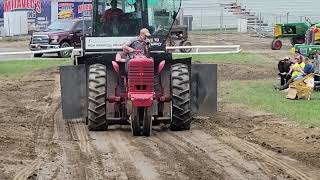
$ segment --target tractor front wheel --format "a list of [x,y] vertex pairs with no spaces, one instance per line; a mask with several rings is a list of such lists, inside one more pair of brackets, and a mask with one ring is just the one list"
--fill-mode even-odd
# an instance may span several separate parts
[[152,114],[150,109],[152,108],[144,108],[144,112],[143,125],[143,135],[145,136],[149,136],[151,135],[152,127]]
[[141,127],[140,118],[143,118],[143,109],[142,109],[138,107],[133,107],[133,113],[131,117],[131,129],[133,136],[140,136],[141,134]]
[[281,40],[277,39],[275,39],[272,41],[271,48],[273,50],[280,50],[282,48],[282,44]]
[[108,125],[106,121],[106,82],[106,68],[104,65],[100,64],[94,64],[89,67],[88,89],[88,129],[91,131],[98,131],[107,130],[108,126]]
[[175,131],[184,130],[189,130],[191,126],[192,117],[191,115],[190,92],[190,79],[189,69],[187,65],[179,63],[172,65],[171,70],[171,86],[172,94],[171,117],[171,122],[170,129]]

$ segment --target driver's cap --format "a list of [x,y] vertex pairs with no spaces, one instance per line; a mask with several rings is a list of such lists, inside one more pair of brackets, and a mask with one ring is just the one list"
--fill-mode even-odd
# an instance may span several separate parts
[[140,30],[140,34],[144,34],[146,36],[151,36],[151,35],[148,29],[144,28]]

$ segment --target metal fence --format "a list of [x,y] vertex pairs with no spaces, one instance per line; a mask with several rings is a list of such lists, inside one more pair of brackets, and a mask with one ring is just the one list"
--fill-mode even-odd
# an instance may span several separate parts
[[[184,0],[184,3],[182,7],[182,13],[184,17],[184,24],[189,26],[193,31],[203,31],[215,29],[216,30],[224,31],[232,29],[236,30],[242,24],[239,24],[239,19],[246,19],[248,22],[248,30],[251,32],[265,32],[269,33],[273,30],[273,26],[277,23],[298,22],[304,22],[308,18],[312,22],[320,22],[320,16],[317,9],[314,5],[319,4],[320,6],[320,1],[312,0],[292,2],[291,0],[271,0],[267,1],[245,0],[209,0],[211,1],[203,0],[192,1],[190,0]],[[232,3],[236,3],[240,10],[243,9],[247,13],[246,15],[240,14],[230,11],[231,9]]]

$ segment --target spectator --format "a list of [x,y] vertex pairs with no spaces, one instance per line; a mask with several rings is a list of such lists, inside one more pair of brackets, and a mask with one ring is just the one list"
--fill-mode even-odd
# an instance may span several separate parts
[[291,66],[289,71],[287,75],[288,77],[291,73],[291,77],[284,85],[278,86],[275,85],[275,89],[282,90],[286,89],[288,88],[290,83],[294,82],[295,78],[299,77],[298,76],[303,74],[303,70],[305,66],[305,63],[303,61],[303,56],[299,55],[295,57],[295,61],[294,65]]
[[302,73],[300,74],[295,78],[294,77],[294,81],[298,80],[309,74],[314,73],[314,67],[310,59],[309,58],[305,58],[305,65],[303,69],[304,70],[299,71]]
[[293,63],[291,61],[289,57],[285,57],[284,59],[279,61],[278,66],[279,73],[277,74],[280,76],[281,82],[280,84],[283,85],[291,78],[291,75],[287,73],[290,71],[290,67]]

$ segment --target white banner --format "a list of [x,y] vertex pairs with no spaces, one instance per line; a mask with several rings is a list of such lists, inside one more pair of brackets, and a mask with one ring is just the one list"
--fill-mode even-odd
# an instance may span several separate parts
[[91,50],[106,49],[117,49],[121,48],[123,44],[135,37],[86,37],[85,40],[85,49]]

